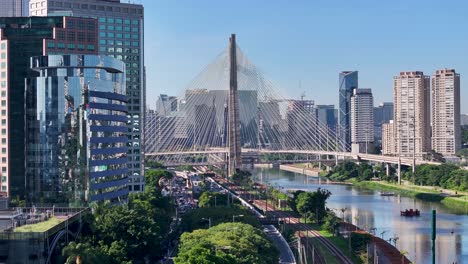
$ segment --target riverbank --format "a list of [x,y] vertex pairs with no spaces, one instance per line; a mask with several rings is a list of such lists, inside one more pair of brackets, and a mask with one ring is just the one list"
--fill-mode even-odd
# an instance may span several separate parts
[[301,164],[292,164],[288,165],[281,165],[279,166],[280,170],[283,170],[291,172],[300,173],[309,176],[318,176],[320,170],[317,168],[309,168],[301,166]]
[[446,191],[435,189],[430,189],[430,187],[425,187],[410,185],[399,185],[392,183],[381,181],[361,181],[351,180],[352,184],[356,186],[374,190],[386,191],[390,191],[395,192],[401,195],[416,198],[424,201],[435,202],[439,202],[461,213],[465,213],[468,208],[468,196],[466,193],[460,194],[450,193]]

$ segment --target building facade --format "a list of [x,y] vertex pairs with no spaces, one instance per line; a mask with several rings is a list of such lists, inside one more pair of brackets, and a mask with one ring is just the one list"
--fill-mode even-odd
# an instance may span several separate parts
[[373,150],[374,136],[373,123],[374,125],[373,104],[373,97],[371,89],[354,89],[351,98],[351,136],[352,152],[357,153],[368,153]]
[[379,106],[375,107],[374,108],[374,137],[377,141],[381,141],[382,139],[382,124],[387,123],[391,120],[393,120],[393,116],[394,108],[393,102],[384,102],[379,104]]
[[358,88],[358,71],[344,71],[339,74],[339,97],[338,120],[338,130],[339,142],[341,146],[341,151],[350,151],[351,141],[350,115],[351,107],[351,97],[353,90]]
[[125,91],[125,66],[123,62],[107,56],[87,55],[49,55],[51,56],[32,57],[31,62],[31,69],[39,73],[38,77],[27,78],[26,95],[26,107],[27,111],[25,128],[26,134],[26,188],[32,201],[41,198],[45,201],[65,201],[78,206],[83,206],[90,202],[107,200],[113,203],[126,202],[128,193],[127,144],[127,99]]
[[1,0],[0,3],[0,17],[17,17],[28,16],[28,0]]
[[30,57],[52,54],[68,53],[77,54],[97,54],[97,20],[86,18],[60,17],[12,17],[8,18],[0,18],[0,64],[1,116],[2,122],[0,123],[2,146],[0,154],[2,174],[1,195],[25,197],[28,192],[25,183],[25,137],[25,113],[24,104],[25,78],[37,76],[38,73],[30,69]]
[[131,180],[129,187],[131,191],[140,191],[144,189],[143,164],[144,159],[143,152],[143,124],[146,104],[145,100],[144,63],[144,9],[142,5],[126,3],[121,3],[120,0],[82,0],[78,1],[72,0],[30,0],[30,16],[44,16],[70,12],[73,16],[97,18],[99,22],[99,54],[104,55],[111,56],[124,62],[126,66],[126,79],[128,103],[129,112],[128,113],[129,120],[128,143],[129,174]]
[[394,77],[394,117],[396,148],[396,154],[405,157],[412,157],[421,158],[424,153],[430,151],[431,147],[430,112],[430,82],[429,77],[424,75],[421,71],[410,71],[408,72],[402,72],[397,76]]
[[389,120],[389,122],[387,123],[382,124],[382,154],[385,155],[394,155],[397,153],[395,141],[395,128],[393,120]]
[[431,77],[432,127],[432,148],[433,150],[446,156],[453,156],[461,147],[461,135],[460,112],[460,75],[453,69],[442,69],[436,71]]

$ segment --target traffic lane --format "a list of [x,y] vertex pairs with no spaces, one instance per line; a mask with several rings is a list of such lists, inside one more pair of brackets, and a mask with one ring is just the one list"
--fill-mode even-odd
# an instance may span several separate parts
[[282,264],[291,264],[296,263],[295,260],[293,253],[290,248],[287,242],[281,235],[277,229],[272,225],[264,225],[262,230],[266,233],[267,237],[271,239],[276,246],[280,253],[280,258],[279,263]]

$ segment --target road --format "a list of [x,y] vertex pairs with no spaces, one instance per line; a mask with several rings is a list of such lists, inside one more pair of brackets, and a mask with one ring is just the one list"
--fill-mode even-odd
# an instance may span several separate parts
[[287,242],[277,229],[272,225],[265,225],[263,226],[265,234],[271,239],[269,240],[273,241],[277,248],[280,252],[280,259],[279,263],[282,264],[295,264],[295,258],[292,251]]

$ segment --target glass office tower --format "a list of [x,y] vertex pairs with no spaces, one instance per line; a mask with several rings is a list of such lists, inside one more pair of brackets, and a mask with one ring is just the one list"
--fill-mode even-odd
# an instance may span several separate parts
[[339,98],[338,121],[338,130],[339,142],[342,151],[350,151],[351,139],[350,121],[351,101],[351,96],[354,89],[358,88],[358,71],[344,71],[339,74]]
[[89,202],[107,200],[116,203],[126,201],[128,193],[127,144],[127,102],[125,80],[125,66],[123,62],[107,56],[87,55],[51,55],[31,58],[31,69],[39,73],[38,77],[28,78],[26,89],[26,167],[26,185],[32,197],[40,197],[47,201],[67,201],[72,204],[83,205]]
[[32,193],[25,187],[25,129],[25,111],[24,104],[25,78],[37,76],[37,72],[30,70],[30,57],[54,54],[98,54],[98,24],[97,19],[69,17],[8,17],[0,19],[0,59],[1,121],[0,126],[2,146],[0,151],[1,167],[1,187],[0,196],[4,196],[26,198],[26,194]]
[[40,0],[31,0],[29,8],[31,16],[48,16],[66,13],[79,17],[90,17],[99,19],[99,54],[111,56],[122,61],[126,64],[126,83],[127,87],[126,91],[128,99],[129,116],[128,142],[129,174],[131,181],[129,187],[131,191],[139,191],[143,190],[144,183],[143,172],[143,148],[142,143],[144,114],[145,110],[144,61],[144,9],[142,5],[126,3],[121,3],[120,0]]

